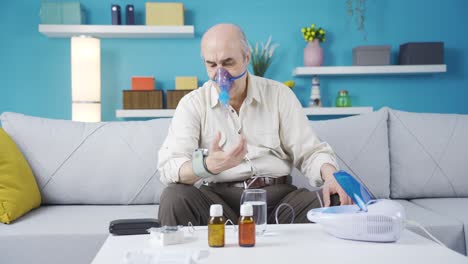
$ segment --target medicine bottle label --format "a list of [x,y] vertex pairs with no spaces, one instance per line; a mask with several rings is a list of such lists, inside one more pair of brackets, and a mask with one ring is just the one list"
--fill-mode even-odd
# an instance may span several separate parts
[[224,241],[225,239],[225,228],[224,224],[212,224],[208,226],[208,238],[209,246],[214,247],[223,247],[225,243]]

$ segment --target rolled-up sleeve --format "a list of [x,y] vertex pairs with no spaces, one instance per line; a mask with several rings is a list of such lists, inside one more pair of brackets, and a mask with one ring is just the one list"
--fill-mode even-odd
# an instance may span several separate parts
[[282,89],[281,96],[279,96],[280,132],[280,136],[283,149],[291,157],[293,164],[302,174],[308,178],[311,185],[319,188],[323,183],[320,170],[323,164],[328,163],[339,169],[334,152],[327,142],[321,142],[311,127],[309,121],[304,113],[301,105],[294,93],[288,89]]
[[158,168],[160,175],[160,179],[162,183],[166,184],[179,182],[179,171],[182,165],[191,159],[193,150],[199,146],[200,128],[200,109],[196,107],[193,101],[193,97],[189,94],[180,101],[173,117],[169,129],[168,134],[158,154]]

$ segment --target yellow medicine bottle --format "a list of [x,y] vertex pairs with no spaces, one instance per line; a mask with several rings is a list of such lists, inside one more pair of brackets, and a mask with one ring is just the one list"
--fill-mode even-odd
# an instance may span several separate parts
[[210,217],[208,223],[208,243],[210,247],[224,247],[225,243],[225,220],[223,216],[223,210],[222,205],[218,204],[213,204],[210,208]]

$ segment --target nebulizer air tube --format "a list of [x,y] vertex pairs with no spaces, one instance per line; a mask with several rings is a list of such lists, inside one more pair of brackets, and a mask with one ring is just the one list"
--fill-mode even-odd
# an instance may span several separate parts
[[[290,204],[286,203],[282,203],[276,208],[275,213],[275,220],[276,224],[280,224],[278,219],[279,209],[284,206],[288,207],[291,211],[292,215],[290,224],[294,223],[295,217],[295,213],[294,209]],[[250,189],[250,187],[260,176],[256,176],[256,170],[252,162],[248,156],[246,154],[245,159],[249,164],[251,168],[252,177],[251,175],[252,180],[246,187],[245,185],[245,189]],[[321,207],[324,207],[322,200],[319,193],[323,188],[329,184],[329,182],[324,183],[320,188],[315,191],[317,198],[319,201]]]
[[[278,217],[279,209],[284,206],[286,206],[290,209],[292,213],[291,222],[290,222],[291,224],[294,223],[295,217],[295,213],[294,209],[290,204],[286,203],[282,203],[276,208],[275,213],[275,220],[276,224],[280,224],[279,221]],[[319,199],[320,207],[322,207],[323,209],[324,205],[320,196],[320,193],[319,193],[328,183],[323,184],[318,190],[315,191],[318,201]]]

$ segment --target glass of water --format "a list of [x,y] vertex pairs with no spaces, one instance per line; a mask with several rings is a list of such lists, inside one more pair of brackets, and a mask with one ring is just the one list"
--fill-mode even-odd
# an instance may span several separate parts
[[266,230],[267,220],[267,209],[266,190],[262,189],[247,189],[242,193],[240,204],[251,204],[253,208],[253,217],[255,221],[256,225],[255,229],[257,235],[263,235]]

